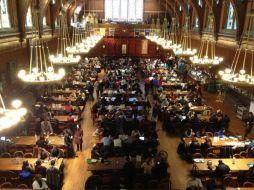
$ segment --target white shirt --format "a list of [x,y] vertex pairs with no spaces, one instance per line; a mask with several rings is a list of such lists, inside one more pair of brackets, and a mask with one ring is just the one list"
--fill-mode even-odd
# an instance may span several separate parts
[[117,138],[119,139],[114,139],[113,142],[114,143],[114,147],[122,147],[122,144],[121,139]]
[[39,190],[48,189],[48,185],[46,183],[45,179],[42,179],[42,186],[40,187],[39,183],[35,180],[32,185],[33,189],[35,190]]

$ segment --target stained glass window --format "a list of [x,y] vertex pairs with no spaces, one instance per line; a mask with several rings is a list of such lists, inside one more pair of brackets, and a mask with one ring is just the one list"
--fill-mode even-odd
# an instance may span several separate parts
[[10,28],[10,20],[8,11],[8,7],[7,0],[0,0],[0,28]]
[[31,6],[29,6],[26,16],[26,27],[32,27],[33,26],[32,21],[32,15]]
[[197,16],[196,15],[195,22],[195,27],[198,28],[199,26],[199,20]]
[[143,21],[143,8],[144,0],[105,0],[105,18],[106,20],[110,20],[118,22],[139,22]]
[[198,4],[201,8],[203,5],[203,1],[202,0],[198,0]]
[[228,14],[227,18],[226,29],[235,30],[236,30],[237,27],[236,20],[234,13],[234,11],[233,7],[231,3],[229,3],[228,10]]

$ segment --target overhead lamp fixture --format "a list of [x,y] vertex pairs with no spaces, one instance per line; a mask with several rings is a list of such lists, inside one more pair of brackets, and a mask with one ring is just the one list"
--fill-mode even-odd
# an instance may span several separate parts
[[60,32],[58,38],[57,52],[56,55],[50,55],[50,61],[55,65],[66,66],[70,66],[75,65],[79,63],[81,59],[81,56],[77,55],[69,54],[67,54],[66,48],[69,46],[70,42],[69,34],[67,24],[66,14],[62,11],[59,16],[60,16]]
[[203,40],[201,44],[201,47],[197,56],[190,57],[190,61],[195,65],[204,66],[212,66],[220,64],[223,60],[223,58],[221,57],[216,56],[215,51],[215,42],[213,32],[214,20],[214,16],[212,12],[210,12],[208,18],[208,35],[207,39]]
[[185,21],[185,25],[183,33],[181,39],[181,47],[177,46],[174,48],[173,49],[175,55],[180,56],[186,57],[193,56],[197,53],[197,49],[192,49],[191,39],[190,34],[190,16],[186,16]]
[[26,84],[43,85],[59,82],[65,75],[65,70],[61,68],[56,73],[55,71],[51,61],[49,61],[49,50],[48,46],[44,43],[40,37],[40,29],[39,24],[41,20],[40,19],[40,9],[38,8],[34,10],[36,14],[34,14],[34,19],[35,29],[33,26],[32,34],[32,38],[28,41],[30,41],[30,66],[28,71],[22,70],[21,69],[18,73],[18,77],[22,80],[21,81],[28,83]]
[[[236,85],[243,86],[253,86],[254,84],[253,67],[254,61],[253,56],[254,58],[254,50],[252,46],[249,46],[249,41],[252,30],[253,25],[254,13],[254,9],[251,9],[247,15],[247,19],[248,21],[245,26],[244,31],[241,38],[239,46],[236,51],[233,61],[230,68],[226,68],[225,70],[221,70],[220,69],[219,74],[221,77],[222,81]],[[250,65],[250,73],[247,73],[246,69],[246,65]],[[247,54],[251,55],[251,59],[247,59]]]
[[12,103],[12,105],[13,109],[8,109],[6,108],[1,94],[0,95],[0,101],[1,105],[0,112],[0,131],[6,129],[7,129],[18,124],[23,119],[27,112],[27,109],[23,107],[21,107],[22,103],[20,100],[14,100]]

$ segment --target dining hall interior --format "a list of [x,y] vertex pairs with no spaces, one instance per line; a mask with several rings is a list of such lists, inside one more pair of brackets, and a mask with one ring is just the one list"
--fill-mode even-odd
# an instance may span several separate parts
[[127,190],[131,189],[168,190],[254,190],[254,184],[254,56],[254,1],[250,0],[0,0],[0,189],[7,190],[41,189],[46,190]]

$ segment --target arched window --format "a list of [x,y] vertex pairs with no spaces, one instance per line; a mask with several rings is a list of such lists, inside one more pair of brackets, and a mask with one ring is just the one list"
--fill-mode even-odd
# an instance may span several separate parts
[[43,20],[43,26],[47,26],[46,17],[44,15]]
[[29,6],[26,16],[26,27],[32,27],[33,26],[32,21],[32,15],[31,6]]
[[203,7],[203,1],[202,0],[198,0],[198,5],[201,7]]
[[77,6],[77,7],[74,11],[74,13],[71,19],[71,25],[74,26],[75,26],[78,21],[78,16],[81,10],[82,10],[82,6]]
[[197,29],[199,26],[199,20],[197,16],[195,18],[195,25],[194,25]]
[[7,0],[0,0],[0,28],[10,28],[10,20],[8,11],[8,7]]
[[228,9],[227,20],[226,25],[226,29],[232,30],[236,30],[237,27],[235,14],[234,11],[232,3],[229,3]]

